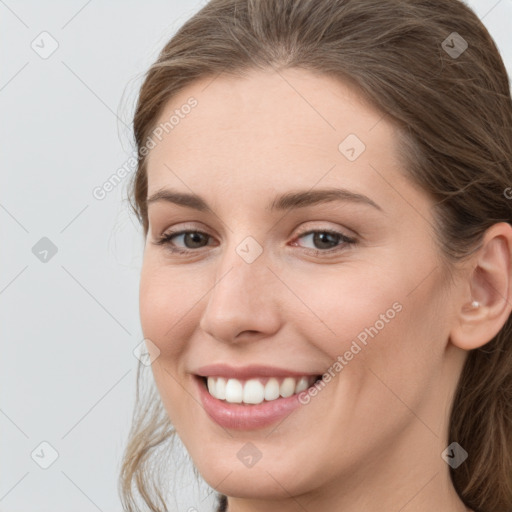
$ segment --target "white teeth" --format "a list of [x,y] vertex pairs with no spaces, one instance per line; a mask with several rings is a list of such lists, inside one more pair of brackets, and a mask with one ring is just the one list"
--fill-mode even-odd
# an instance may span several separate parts
[[208,390],[211,394],[219,399],[226,400],[226,379],[221,377],[217,378],[211,377],[207,377],[207,384]]
[[279,398],[280,394],[280,388],[278,380],[275,378],[270,378],[267,382],[265,386],[264,397],[265,400],[270,401]]
[[264,386],[258,379],[252,379],[247,381],[243,387],[243,402],[251,404],[258,404],[263,401],[264,391]]
[[232,378],[228,379],[221,377],[213,377],[211,376],[207,378],[207,385],[209,393],[214,397],[232,403],[261,404],[264,400],[269,401],[275,400],[281,397],[285,398],[305,390],[315,382],[316,376],[308,377],[304,376],[299,378],[289,377],[282,379],[272,377],[267,380],[265,384],[262,380],[255,378],[244,381]]
[[217,398],[224,400],[226,399],[226,379],[221,377],[220,377],[216,379],[216,383],[215,387],[216,393]]
[[280,395],[285,398],[290,396],[294,394],[296,383],[294,378],[288,377],[289,378],[285,378],[281,384],[280,389]]
[[297,384],[295,391],[296,393],[300,393],[300,392],[305,390],[308,389],[309,385],[308,380],[304,377],[302,377]]
[[207,380],[207,387],[209,392],[213,395],[215,393],[214,389],[215,390],[216,379],[212,377],[208,377]]
[[243,387],[241,382],[235,379],[229,379],[226,384],[225,391],[225,401],[232,403],[241,403],[243,398]]

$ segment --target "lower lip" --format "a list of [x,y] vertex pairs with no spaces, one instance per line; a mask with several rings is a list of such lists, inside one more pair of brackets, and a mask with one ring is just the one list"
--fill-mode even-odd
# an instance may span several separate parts
[[255,405],[248,405],[232,403],[217,399],[209,393],[203,380],[199,377],[195,376],[194,378],[198,384],[201,401],[206,412],[210,418],[222,427],[231,429],[244,430],[251,430],[269,426],[283,419],[303,404],[298,401],[298,393],[286,398],[281,398]]

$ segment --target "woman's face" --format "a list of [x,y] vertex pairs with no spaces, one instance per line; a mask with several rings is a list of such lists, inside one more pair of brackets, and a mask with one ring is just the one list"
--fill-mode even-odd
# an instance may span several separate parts
[[[382,114],[363,103],[352,88],[337,80],[291,68],[281,73],[253,71],[244,78],[220,76],[193,83],[171,100],[158,120],[163,124],[175,114],[172,129],[159,130],[148,158],[149,225],[140,285],[140,313],[144,336],[161,351],[151,367],[167,413],[200,472],[209,484],[230,496],[268,498],[343,492],[371,482],[387,485],[398,479],[401,489],[418,489],[437,472],[449,470],[442,459],[449,406],[465,353],[449,342],[453,311],[450,307],[450,291],[433,237],[431,200],[405,177],[397,157],[399,141],[393,127]],[[218,399],[209,394],[203,381],[217,382]],[[200,232],[176,235],[163,244],[156,244],[166,234],[184,231]],[[325,377],[308,391],[299,392],[321,374]]]

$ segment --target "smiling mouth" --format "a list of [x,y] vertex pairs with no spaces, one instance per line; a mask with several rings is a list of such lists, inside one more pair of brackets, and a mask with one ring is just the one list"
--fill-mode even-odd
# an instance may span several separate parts
[[196,376],[201,380],[211,396],[217,399],[228,403],[254,405],[277,400],[281,398],[287,398],[291,396],[305,391],[322,378],[322,375],[313,376],[309,375],[295,377],[262,377],[246,379],[241,379],[229,378],[218,376]]

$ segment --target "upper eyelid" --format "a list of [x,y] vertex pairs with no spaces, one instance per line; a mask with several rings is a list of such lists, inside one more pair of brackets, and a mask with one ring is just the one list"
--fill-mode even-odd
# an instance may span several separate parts
[[[349,236],[360,236],[358,232],[353,228],[349,228],[346,226],[340,226],[336,221],[322,220],[310,220],[308,221],[303,221],[299,223],[293,228],[293,232],[297,231],[297,226],[305,224],[319,224],[319,226],[314,225],[307,228],[303,228],[303,230],[329,230],[340,231]],[[163,235],[169,230],[174,231],[175,233],[183,231],[193,231],[204,232],[208,234],[212,231],[216,234],[211,236],[218,236],[216,229],[210,228],[202,227],[203,222],[200,220],[194,220],[192,221],[188,221],[178,222],[175,224],[182,227],[177,228],[169,227],[159,233]],[[276,223],[266,232],[276,231]],[[155,231],[159,231],[156,228]]]
[[[339,228],[330,228],[319,226],[318,227],[302,228],[293,238],[294,241],[300,238],[311,235],[312,233],[319,232],[326,232],[339,235],[341,238],[340,243],[346,243],[349,241],[352,243],[356,243],[359,237],[347,233],[345,229]],[[164,231],[157,239],[161,240],[165,238],[172,238],[184,235],[190,233],[198,233],[202,235],[205,235],[210,238],[214,238],[214,236],[204,230],[191,227],[185,227],[168,232]],[[184,250],[194,251],[194,249],[186,249]]]
[[[312,232],[319,231],[332,231],[343,235],[350,238],[358,237],[360,235],[352,229],[336,227],[316,226],[311,226],[313,227],[299,229],[297,236],[303,236]],[[211,236],[218,236],[216,235],[212,235],[207,229],[184,225],[183,227],[176,229],[169,228],[163,231],[159,236],[164,236],[167,234],[172,234],[173,236],[183,234],[189,232],[197,232]],[[297,231],[296,227],[293,232]],[[323,221],[315,221],[319,223]]]

